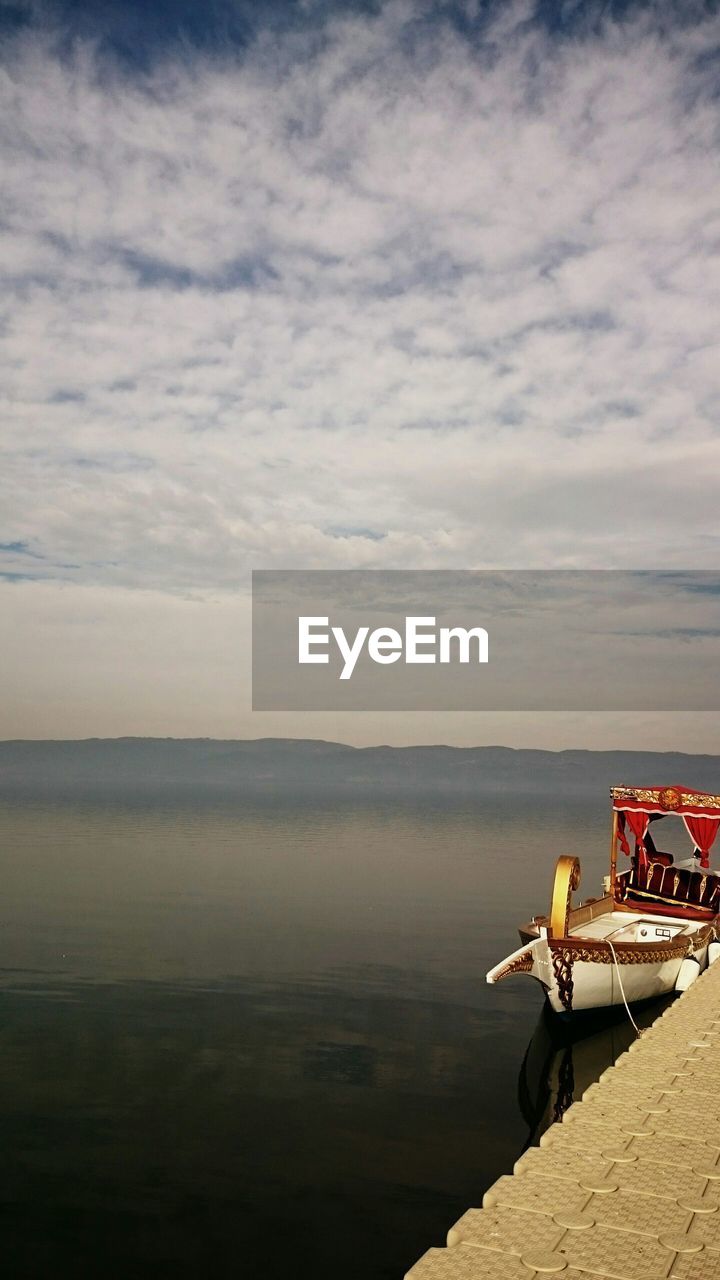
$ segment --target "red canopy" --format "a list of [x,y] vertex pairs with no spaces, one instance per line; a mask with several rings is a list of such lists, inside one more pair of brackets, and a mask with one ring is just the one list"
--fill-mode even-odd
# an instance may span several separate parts
[[650,814],[663,814],[674,813],[681,815],[720,817],[720,795],[700,792],[686,787],[675,785],[657,788],[611,787],[611,793],[613,809],[620,811],[632,811]]
[[[649,815],[661,815],[674,814],[681,816],[690,836],[701,855],[701,865],[707,868],[709,851],[720,827],[720,795],[699,792],[685,787],[675,785],[659,788],[643,788],[611,787],[613,809],[626,817],[638,844],[641,860],[645,861],[644,836]],[[618,837],[625,852],[630,853],[621,826]]]

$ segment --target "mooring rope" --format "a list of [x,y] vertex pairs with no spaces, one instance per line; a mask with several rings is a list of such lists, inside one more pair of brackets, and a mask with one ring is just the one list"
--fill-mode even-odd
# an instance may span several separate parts
[[639,1037],[642,1033],[634,1019],[630,1010],[625,994],[616,953],[613,945],[609,938],[604,939],[610,948],[612,955],[615,969],[617,973],[618,981],[625,1008],[629,1018],[636,1032]]

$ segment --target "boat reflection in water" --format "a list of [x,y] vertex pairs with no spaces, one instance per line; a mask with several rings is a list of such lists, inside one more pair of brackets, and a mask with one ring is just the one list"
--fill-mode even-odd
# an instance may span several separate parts
[[[636,1039],[636,1032],[624,1010],[610,1009],[565,1023],[554,1017],[545,1003],[523,1059],[518,1081],[519,1106],[529,1130],[524,1150],[538,1143],[542,1135],[553,1123],[561,1121],[565,1112]],[[641,1030],[650,1025],[677,998],[673,995],[635,1008],[634,1017]]]

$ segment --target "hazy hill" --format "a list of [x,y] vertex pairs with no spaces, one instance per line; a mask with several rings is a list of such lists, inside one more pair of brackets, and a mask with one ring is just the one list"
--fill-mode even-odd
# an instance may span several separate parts
[[295,792],[341,791],[360,794],[398,792],[485,794],[512,791],[597,795],[614,782],[635,785],[683,784],[720,792],[720,757],[677,753],[516,750],[502,747],[459,748],[440,746],[356,748],[341,744],[314,740],[276,739],[240,740],[123,738],[74,741],[0,741],[0,792],[33,789],[64,790],[209,787],[236,792],[285,789]]

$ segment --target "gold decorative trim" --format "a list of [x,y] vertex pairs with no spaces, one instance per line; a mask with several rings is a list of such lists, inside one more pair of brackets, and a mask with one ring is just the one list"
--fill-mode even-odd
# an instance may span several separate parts
[[613,950],[619,964],[639,964],[659,962],[694,954],[716,937],[715,925],[708,925],[691,937],[684,935],[668,942],[649,943],[621,942],[614,943],[612,952],[605,940],[577,940],[570,938],[548,941],[554,967],[579,962],[614,964]]
[[658,796],[659,802],[663,810],[672,811],[678,810],[682,803],[683,797],[682,793],[678,788],[672,787],[667,787],[659,789]]
[[579,860],[575,857],[567,855],[561,855],[557,860],[551,900],[549,936],[559,938],[567,936],[568,930],[568,922],[572,893],[579,887],[581,872]]
[[[667,897],[627,884],[622,890],[623,898],[616,901],[615,906],[624,908],[631,911],[637,911],[639,907],[628,904],[626,900],[629,895],[638,898],[646,899],[652,903],[659,903],[679,908],[675,918],[683,920],[716,918],[717,913],[710,908],[691,901],[687,901],[674,897]],[[667,919],[674,918],[668,914]]]
[[527,973],[532,972],[534,959],[531,951],[525,951],[507,964],[495,977],[495,981],[497,982],[517,973]]
[[720,796],[704,795],[700,793],[683,792],[683,802],[684,806],[692,805],[702,808],[707,808],[720,809]]
[[571,946],[550,944],[552,964],[558,990],[558,996],[566,1011],[571,1013],[574,987],[573,974],[573,963],[576,958],[581,958]]
[[615,801],[629,800],[641,804],[649,804],[657,812],[680,812],[694,807],[706,810],[720,810],[720,795],[687,791],[677,786],[654,788],[636,788],[617,786],[610,788],[611,798]]

